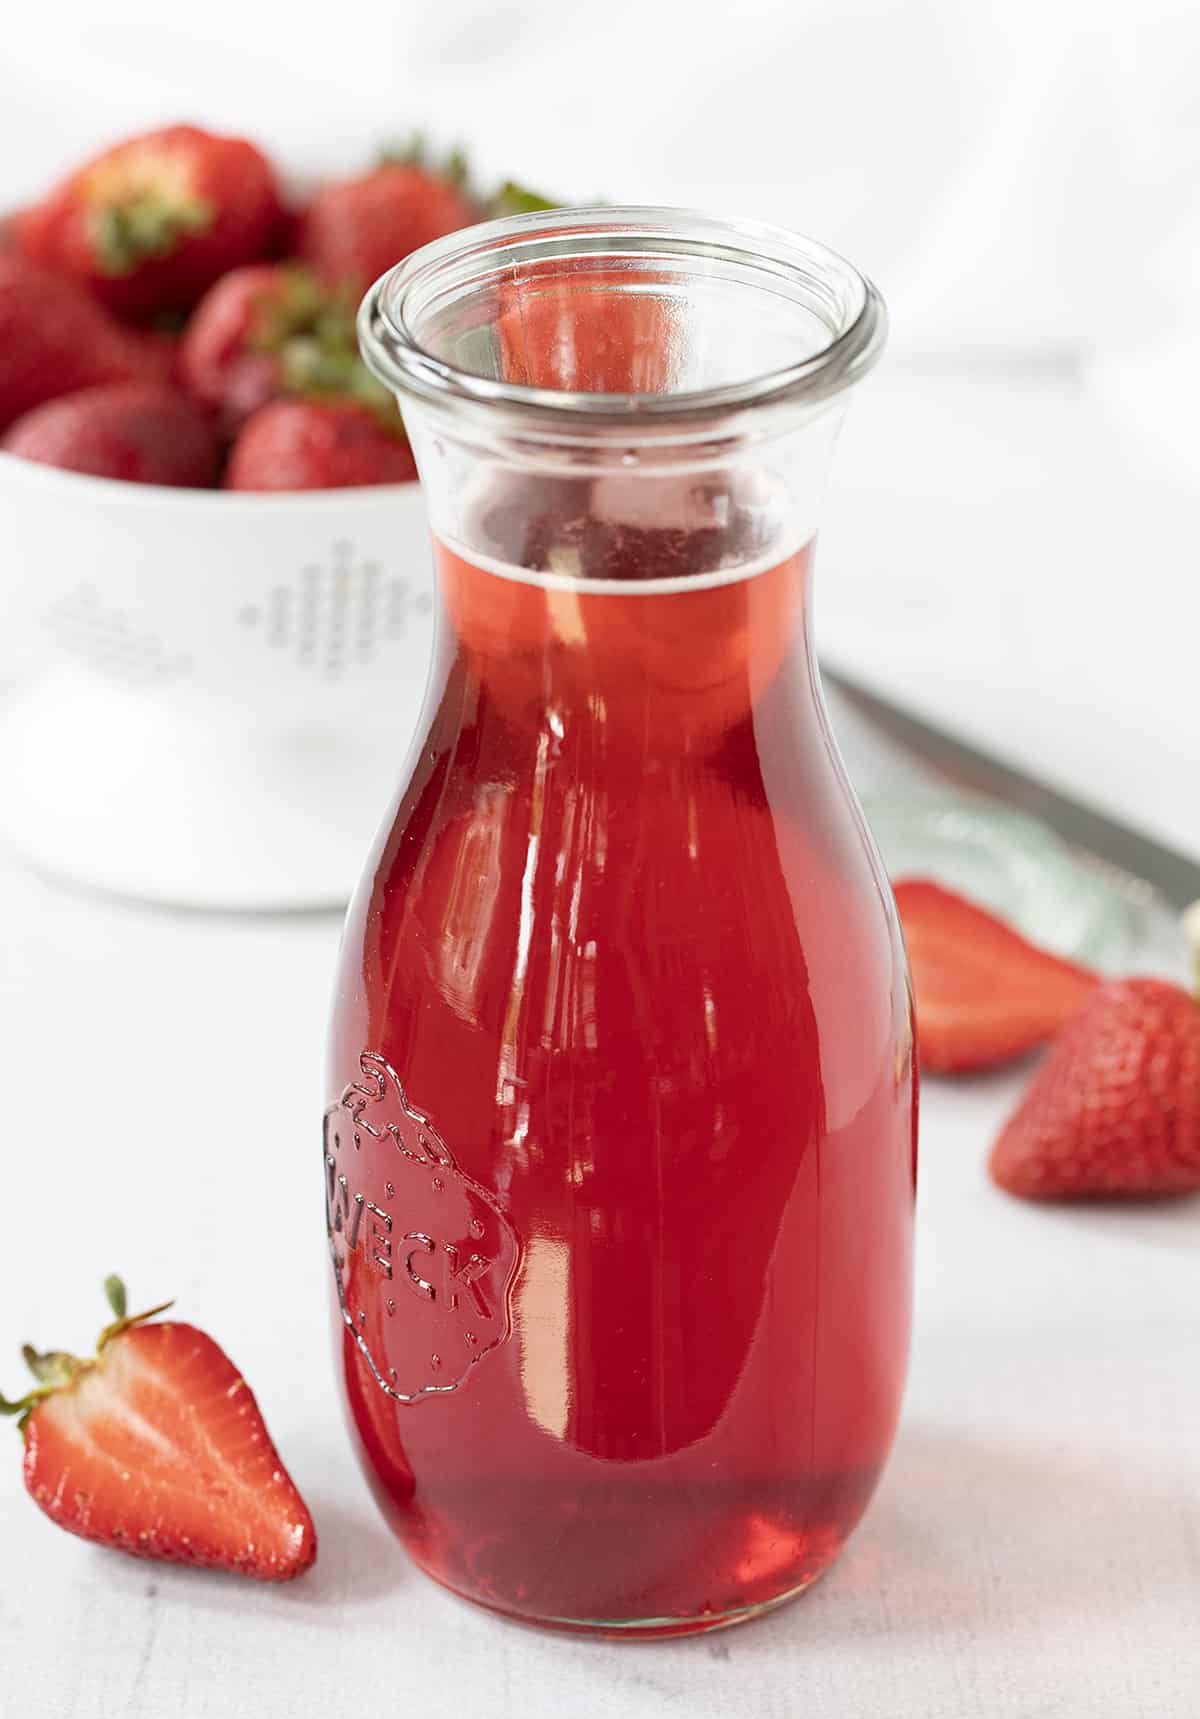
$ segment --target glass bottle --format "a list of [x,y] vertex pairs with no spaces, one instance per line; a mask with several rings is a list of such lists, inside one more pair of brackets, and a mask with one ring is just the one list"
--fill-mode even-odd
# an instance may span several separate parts
[[812,547],[829,455],[848,389],[880,351],[884,310],[870,283],[825,248],[770,228],[661,210],[604,208],[530,215],[466,230],[416,253],[371,289],[359,323],[368,362],[399,393],[430,510],[440,605],[435,658],[417,736],[346,924],[331,1037],[323,1162],[342,1375],[360,1452],[379,1504],[421,1568],[458,1593],[523,1620],[584,1630],[674,1634],[735,1622],[798,1593],[830,1564],[867,1503],[894,1435],[908,1346],[916,1106],[912,1023],[904,957],[887,882],[837,757],[822,704],[810,633]]

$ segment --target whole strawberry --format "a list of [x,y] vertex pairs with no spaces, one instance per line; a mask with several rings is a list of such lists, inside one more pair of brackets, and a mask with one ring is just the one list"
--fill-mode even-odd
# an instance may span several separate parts
[[121,326],[76,284],[14,253],[0,252],[0,431],[34,407],[49,399],[100,383],[120,381],[165,379],[172,359],[163,346]]
[[399,416],[387,390],[371,375],[359,355],[355,333],[355,302],[349,294],[324,288],[311,271],[295,264],[263,264],[232,271],[209,289],[187,324],[179,352],[179,373],[184,384],[199,399],[217,409],[231,432],[252,412],[283,393],[320,394],[351,398],[375,407],[399,429]]
[[416,479],[416,469],[408,443],[398,431],[384,424],[373,410],[354,403],[288,398],[271,403],[249,418],[234,444],[226,474],[226,487],[237,490],[288,491],[399,483]]
[[1093,972],[1035,946],[995,915],[931,880],[915,878],[898,880],[893,887],[906,943],[913,983],[921,1066],[942,1075],[994,1067],[1022,1055],[1051,1038],[1100,982]]
[[1200,1003],[1180,987],[1157,979],[1136,978],[1105,983],[1095,990],[1058,1037],[995,1144],[990,1161],[991,1177],[1008,1192],[1036,1200],[1175,1194],[1200,1189]]
[[357,297],[388,268],[421,246],[480,219],[480,211],[463,186],[460,164],[440,170],[416,160],[388,162],[360,176],[330,183],[318,190],[302,215],[296,249],[299,257],[312,266],[328,285],[346,287]]
[[14,226],[18,245],[29,256],[75,277],[114,310],[134,318],[187,308],[225,271],[271,254],[281,229],[282,205],[272,166],[256,147],[243,139],[215,135],[190,125],[175,125],[124,141],[77,169],[39,203],[18,215]]
[[213,487],[218,483],[223,447],[211,415],[181,391],[163,383],[115,383],[91,388],[45,403],[18,419],[0,439],[0,449],[33,461],[87,474],[133,482],[190,487]]
[[25,1446],[23,1469],[26,1490],[51,1520],[77,1535],[136,1556],[233,1571],[263,1580],[285,1580],[303,1573],[317,1556],[312,1518],[274,1448],[252,1393],[224,1352],[202,1330],[175,1322],[150,1323],[171,1304],[129,1317],[124,1287],[116,1277],[105,1284],[113,1314],[91,1359],[26,1346],[23,1353],[37,1384],[15,1403],[0,1398],[0,1413],[17,1415]]

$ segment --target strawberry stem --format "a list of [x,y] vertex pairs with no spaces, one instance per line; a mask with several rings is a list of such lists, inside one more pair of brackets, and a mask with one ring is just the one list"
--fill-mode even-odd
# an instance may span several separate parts
[[173,1299],[134,1315],[123,1315],[112,1322],[103,1329],[97,1342],[98,1356],[112,1340],[128,1329],[146,1323],[175,1305]]
[[282,289],[257,307],[250,339],[252,349],[276,355],[282,389],[288,394],[350,400],[371,408],[384,428],[403,439],[403,425],[396,403],[389,390],[372,376],[359,354],[355,327],[356,305],[351,294],[323,289],[311,272],[302,267],[289,266]]
[[449,150],[444,160],[442,168],[443,175],[451,184],[460,189],[468,188],[470,180],[470,163],[465,149],[460,145],[456,145]]
[[55,1389],[69,1382],[92,1364],[64,1351],[52,1351],[40,1353],[27,1343],[22,1348],[22,1356],[33,1376],[40,1386]]
[[96,1366],[97,1360],[107,1344],[128,1328],[145,1323],[173,1306],[170,1300],[131,1317],[127,1312],[127,1296],[123,1279],[112,1273],[104,1281],[105,1294],[115,1318],[101,1331],[97,1344],[96,1358],[82,1358],[65,1351],[39,1352],[29,1343],[22,1346],[22,1357],[37,1382],[36,1386],[20,1399],[9,1400],[0,1393],[0,1416],[19,1415],[18,1430],[22,1430],[36,1405],[63,1388],[70,1386]]
[[30,1416],[38,1403],[54,1394],[52,1387],[43,1387],[32,1390],[24,1397],[15,1401],[11,1401],[0,1394],[0,1417],[18,1416],[17,1429],[22,1434]]
[[413,130],[406,139],[393,141],[380,149],[376,158],[376,166],[424,166],[428,158],[428,151],[425,136],[420,130]]
[[61,1351],[38,1353],[29,1343],[22,1346],[22,1356],[38,1383],[20,1399],[10,1400],[0,1394],[0,1416],[18,1416],[17,1430],[23,1432],[29,1417],[38,1403],[54,1395],[56,1391],[90,1369],[95,1364]]
[[407,139],[385,146],[378,154],[376,163],[378,167],[399,166],[410,166],[418,168],[444,181],[472,200],[477,201],[472,188],[470,161],[465,149],[457,143],[443,154],[433,153],[423,132],[416,130]]
[[484,209],[490,217],[508,216],[549,210],[558,206],[540,193],[529,189],[513,181],[506,181],[488,200]]
[[126,198],[98,206],[91,214],[91,237],[100,272],[112,277],[130,274],[145,261],[170,255],[184,238],[207,231],[213,224],[216,215],[211,203],[195,198],[177,199],[147,188]]

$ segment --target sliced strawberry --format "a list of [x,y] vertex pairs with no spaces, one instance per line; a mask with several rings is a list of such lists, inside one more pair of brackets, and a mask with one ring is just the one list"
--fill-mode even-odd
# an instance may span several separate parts
[[77,1535],[139,1556],[237,1572],[264,1580],[286,1580],[309,1568],[317,1552],[311,1517],[278,1456],[252,1393],[224,1352],[196,1327],[172,1322],[146,1323],[167,1308],[127,1318],[123,1285],[111,1278],[107,1286],[116,1318],[101,1335],[94,1360],[24,1351],[40,1385],[17,1404],[0,1400],[0,1412],[18,1413],[25,1440],[24,1477],[28,1492],[51,1519]]
[[1038,948],[997,917],[933,881],[905,878],[893,886],[907,947],[915,997],[921,1066],[934,1073],[964,1072],[992,1067],[1020,1056],[1052,1037],[1099,984],[1097,976],[1083,967]]
[[1031,1199],[1164,1195],[1200,1189],[1200,1003],[1179,986],[1146,978],[1111,982],[1096,988],[1058,1038],[996,1142],[989,1165],[994,1179],[1006,1191]]

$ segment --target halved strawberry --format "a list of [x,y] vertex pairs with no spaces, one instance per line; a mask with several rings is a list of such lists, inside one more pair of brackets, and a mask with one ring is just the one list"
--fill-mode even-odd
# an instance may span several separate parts
[[25,1438],[24,1479],[28,1492],[51,1519],[77,1535],[138,1556],[233,1571],[264,1580],[286,1580],[307,1570],[316,1556],[316,1538],[310,1514],[274,1448],[253,1395],[225,1353],[206,1334],[190,1325],[171,1322],[149,1323],[171,1303],[128,1317],[123,1283],[113,1276],[105,1286],[115,1318],[100,1334],[95,1358],[83,1359],[56,1350],[41,1355],[27,1345],[22,1353],[39,1384],[18,1402],[0,1399],[0,1413],[17,1415]]
[[1021,1055],[1050,1039],[1098,985],[1100,979],[1089,970],[1039,948],[991,913],[929,879],[904,879],[895,883],[894,892],[907,946],[915,999],[921,1066],[934,1073],[966,1072],[996,1066]]

